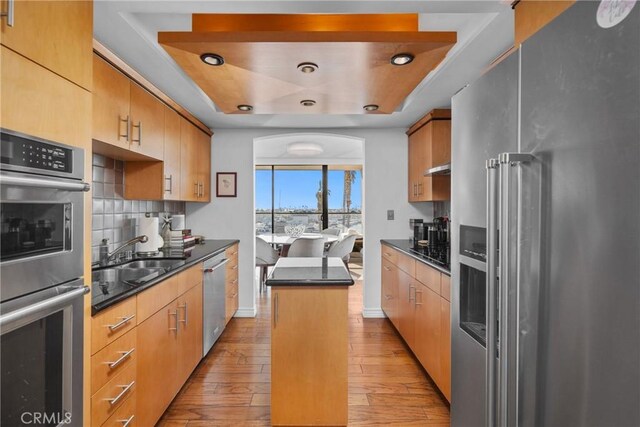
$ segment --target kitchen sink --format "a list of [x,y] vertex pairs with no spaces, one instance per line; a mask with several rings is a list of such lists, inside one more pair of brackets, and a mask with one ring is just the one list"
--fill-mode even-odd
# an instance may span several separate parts
[[112,268],[95,271],[92,274],[92,282],[105,283],[111,283],[115,284],[120,282],[135,286],[153,279],[166,271],[165,268],[159,267],[155,267],[151,268]]
[[121,269],[140,269],[157,268],[161,268],[166,270],[170,270],[177,266],[184,264],[183,260],[160,259],[156,260],[151,259],[147,260],[138,260],[130,262],[116,268]]

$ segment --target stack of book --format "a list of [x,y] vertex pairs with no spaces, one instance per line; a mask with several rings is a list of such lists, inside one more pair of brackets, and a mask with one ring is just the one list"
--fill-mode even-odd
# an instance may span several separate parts
[[182,249],[194,246],[196,243],[196,239],[191,233],[191,229],[186,229],[182,230],[171,230],[170,248],[177,248]]

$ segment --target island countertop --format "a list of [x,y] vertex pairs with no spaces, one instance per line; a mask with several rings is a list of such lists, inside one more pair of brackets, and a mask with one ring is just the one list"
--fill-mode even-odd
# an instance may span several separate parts
[[283,257],[278,260],[273,270],[266,281],[266,286],[350,286],[354,284],[353,280],[343,261],[339,258],[309,257]]

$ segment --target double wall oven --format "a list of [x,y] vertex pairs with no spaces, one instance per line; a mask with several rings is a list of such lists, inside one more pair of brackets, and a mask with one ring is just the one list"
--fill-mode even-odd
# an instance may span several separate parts
[[90,189],[84,181],[84,154],[82,149],[2,130],[0,145],[0,276],[0,425],[82,426],[83,295],[90,290],[83,285],[83,227],[84,193]]

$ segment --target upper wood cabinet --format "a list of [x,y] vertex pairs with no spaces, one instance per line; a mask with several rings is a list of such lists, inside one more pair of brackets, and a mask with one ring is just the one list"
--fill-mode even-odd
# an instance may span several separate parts
[[164,111],[164,157],[163,180],[164,184],[163,199],[168,200],[181,200],[181,121],[181,117],[173,110],[165,106]]
[[181,199],[188,201],[209,202],[211,193],[210,184],[211,178],[210,166],[211,158],[211,137],[193,126],[186,119],[181,119],[180,131],[181,147],[180,157],[181,167]]
[[450,200],[450,175],[443,175],[423,176],[427,169],[449,163],[451,159],[451,129],[450,110],[434,110],[414,125],[408,132],[408,198],[409,202]]
[[156,159],[163,159],[164,155],[164,126],[165,114],[164,110],[165,106],[154,96],[134,82],[130,82],[130,108],[131,126],[130,149]]
[[[1,22],[1,44],[41,65],[49,70],[90,91],[92,87],[92,67],[91,60],[93,25],[93,1],[23,1],[11,0],[13,26],[8,25],[9,16],[3,16]],[[7,1],[2,1],[3,12],[7,10]],[[79,120],[75,116],[73,121]]]
[[197,166],[197,174],[200,185],[200,192],[199,201],[210,201],[211,197],[211,137],[195,128],[195,137],[197,148],[198,157]]
[[98,56],[93,54],[93,110],[92,139],[128,150],[130,145],[130,82],[128,78]]
[[558,0],[554,1],[534,0],[520,0],[514,4],[514,22],[515,26],[514,37],[515,46],[518,46],[535,33],[558,16],[568,8],[575,3],[575,0]]

